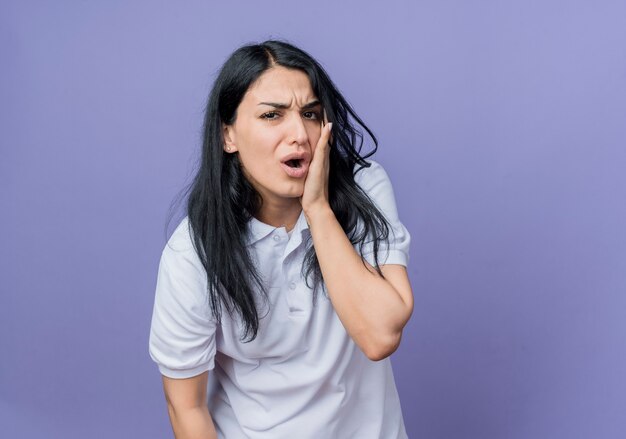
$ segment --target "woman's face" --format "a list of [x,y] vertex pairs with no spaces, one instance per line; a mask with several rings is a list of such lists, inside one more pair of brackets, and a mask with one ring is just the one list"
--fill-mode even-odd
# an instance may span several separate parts
[[270,203],[277,206],[298,202],[303,193],[304,183],[315,147],[321,135],[322,108],[313,91],[307,75],[303,71],[276,66],[264,72],[249,88],[237,109],[235,123],[224,126],[225,153],[238,153],[244,174],[256,190],[261,194],[264,203]]

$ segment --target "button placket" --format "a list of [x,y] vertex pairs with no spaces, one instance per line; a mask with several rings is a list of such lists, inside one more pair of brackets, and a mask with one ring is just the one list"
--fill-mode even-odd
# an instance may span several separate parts
[[306,292],[298,288],[300,282],[297,278],[300,272],[293,262],[288,263],[287,260],[293,260],[293,257],[283,259],[283,277],[285,285],[285,295],[288,307],[290,313],[298,314],[303,312],[307,309],[306,305],[307,301],[305,300]]

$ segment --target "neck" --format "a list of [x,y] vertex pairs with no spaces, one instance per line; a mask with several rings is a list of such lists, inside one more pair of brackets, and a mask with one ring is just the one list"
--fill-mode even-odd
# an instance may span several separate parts
[[299,200],[294,198],[293,200],[288,200],[285,202],[264,202],[263,206],[255,216],[260,221],[266,224],[276,227],[284,226],[289,231],[291,231],[295,225],[302,210]]

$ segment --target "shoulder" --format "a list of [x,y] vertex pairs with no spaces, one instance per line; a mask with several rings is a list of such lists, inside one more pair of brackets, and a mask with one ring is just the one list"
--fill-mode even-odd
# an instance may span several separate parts
[[382,165],[376,161],[372,160],[364,160],[370,166],[365,166],[357,164],[356,163],[353,170],[354,174],[355,180],[360,186],[366,185],[370,185],[381,179],[389,179],[386,171]]
[[[398,264],[406,266],[408,262],[410,239],[410,234],[399,218],[394,191],[390,178],[382,165],[375,161],[367,160],[370,166],[357,170],[359,165],[355,166],[355,181],[384,216],[390,228],[390,235],[387,241],[381,245],[385,250],[381,255],[381,264]],[[372,242],[368,242],[361,250],[361,254],[367,259],[370,264],[375,265],[372,257],[374,250]]]
[[378,162],[371,160],[366,160],[370,167],[365,167],[357,164],[354,168],[354,175],[355,181],[372,200],[381,207],[386,208],[390,203],[394,206],[388,206],[395,211],[395,200],[393,187],[389,176],[384,167]]
[[189,221],[185,218],[180,223],[171,236],[164,248],[161,255],[158,270],[156,290],[156,300],[155,305],[158,310],[165,310],[173,316],[178,318],[189,313],[208,317],[206,306],[207,277],[205,269],[193,246],[189,231]]
[[192,239],[192,229],[187,215],[180,222],[168,240],[162,252],[161,259],[161,264],[166,266],[173,270],[182,270],[188,272],[190,271],[196,274],[203,274],[204,268],[196,251]]
[[172,234],[168,240],[165,250],[168,250],[174,252],[183,252],[188,251],[193,248],[193,244],[191,238],[191,231],[189,219],[186,215],[180,222],[177,226]]

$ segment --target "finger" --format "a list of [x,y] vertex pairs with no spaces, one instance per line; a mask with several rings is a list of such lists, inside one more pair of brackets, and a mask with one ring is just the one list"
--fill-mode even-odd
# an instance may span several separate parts
[[319,160],[320,164],[324,160],[324,156],[328,155],[329,146],[329,142],[328,142],[332,125],[332,123],[329,123],[323,127],[322,127],[320,136],[314,152],[312,162],[317,163]]
[[330,139],[331,135],[332,127],[333,124],[329,122],[324,126],[322,135],[320,140],[321,142],[321,146],[327,149],[330,145]]
[[323,111],[322,130],[330,124],[331,125],[329,128],[328,126],[329,134],[329,135],[326,141],[329,145],[329,147],[331,142],[332,144],[332,135],[330,135],[332,129],[332,123],[329,123],[327,114],[325,108]]
[[[328,130],[329,134],[328,139],[328,145],[329,147],[332,142],[333,144],[333,138],[332,134],[330,134],[332,131],[332,123],[329,125],[331,125],[329,129]],[[328,116],[326,113],[326,109],[324,109],[324,124],[327,125],[328,125]]]

